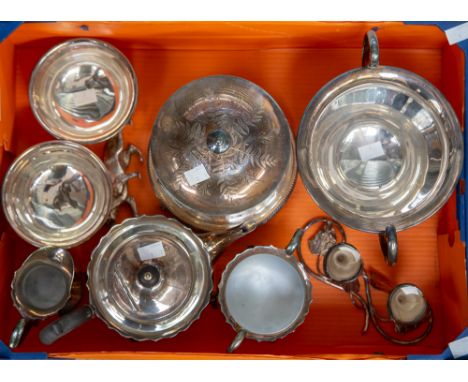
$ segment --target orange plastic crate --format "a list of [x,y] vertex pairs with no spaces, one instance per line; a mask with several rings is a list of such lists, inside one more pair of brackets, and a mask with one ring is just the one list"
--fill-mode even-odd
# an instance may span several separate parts
[[[131,125],[124,129],[124,140],[146,150],[153,123],[161,106],[174,91],[191,80],[212,74],[230,74],[243,77],[258,84],[271,94],[283,109],[295,134],[306,105],[319,89],[335,76],[360,65],[362,37],[369,28],[377,26],[381,52],[381,64],[402,67],[423,76],[441,90],[451,103],[462,122],[464,111],[464,55],[457,46],[449,46],[443,32],[433,26],[409,26],[402,23],[237,22],[95,22],[89,23],[59,22],[23,24],[0,45],[0,157],[2,176],[14,157],[33,144],[52,139],[34,118],[28,100],[28,82],[35,64],[49,48],[69,38],[88,37],[103,39],[118,47],[130,60],[138,76],[139,100]],[[432,332],[426,340],[415,346],[398,346],[385,341],[372,327],[366,335],[361,335],[363,313],[352,306],[346,294],[314,281],[313,302],[305,323],[289,336],[274,343],[245,341],[235,356],[224,353],[236,333],[225,321],[220,309],[209,306],[189,329],[172,339],[139,343],[122,338],[96,318],[49,347],[39,343],[38,332],[46,323],[42,322],[32,329],[17,351],[46,352],[53,357],[84,358],[272,358],[399,358],[416,353],[440,353],[468,324],[468,308],[465,245],[460,240],[456,218],[455,196],[441,212],[424,223],[399,234],[400,257],[396,268],[387,267],[380,252],[377,236],[347,229],[349,241],[361,251],[366,264],[384,272],[393,282],[412,282],[421,287],[433,308],[435,324]],[[283,209],[268,223],[229,247],[215,264],[215,285],[225,265],[235,254],[252,245],[285,246],[296,229],[312,217],[323,214],[311,199],[299,178],[291,197]],[[14,271],[34,249],[18,238],[2,217],[0,249],[0,339],[6,343],[19,317],[11,302],[10,285]],[[169,213],[161,210],[149,182],[145,165],[136,162],[128,169],[142,171],[142,180],[130,181],[130,192],[136,197],[140,212],[147,214]],[[92,250],[105,229],[88,242],[72,250],[78,270],[85,271]],[[385,310],[385,296],[375,294],[378,308]],[[103,152],[103,144],[90,146],[100,156]],[[121,211],[120,220],[127,216],[128,211]],[[84,288],[84,302],[88,293]]]

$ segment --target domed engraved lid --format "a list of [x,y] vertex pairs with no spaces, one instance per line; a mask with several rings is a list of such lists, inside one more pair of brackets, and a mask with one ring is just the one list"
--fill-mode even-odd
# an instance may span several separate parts
[[284,203],[292,188],[296,175],[296,168],[293,137],[285,116],[271,96],[252,82],[234,76],[210,76],[193,81],[176,91],[163,106],[155,123],[149,147],[149,172],[156,194],[172,213],[190,225],[205,230],[225,230],[242,224],[263,222],[272,216]]
[[212,284],[210,259],[202,241],[190,230],[177,221],[163,216],[142,216],[126,220],[122,223],[113,227],[93,251],[88,269],[88,286],[90,294],[90,300],[98,316],[112,328],[124,336],[138,340],[158,340],[173,336],[189,327],[208,303]]
[[113,46],[102,41],[87,39],[73,39],[56,46],[47,52],[37,64],[31,76],[29,93],[31,107],[37,119],[48,132],[57,138],[88,144],[103,141],[117,134],[129,121],[135,107],[137,96],[137,81],[133,68],[125,56]]

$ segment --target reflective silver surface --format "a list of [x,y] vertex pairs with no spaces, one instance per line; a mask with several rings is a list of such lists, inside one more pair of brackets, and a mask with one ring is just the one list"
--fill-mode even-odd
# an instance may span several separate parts
[[[317,280],[348,295],[353,305],[364,313],[364,324],[362,330],[362,335],[366,333],[372,324],[379,334],[387,340],[397,345],[414,345],[424,340],[431,332],[433,325],[432,311],[428,302],[424,300],[421,290],[412,284],[401,284],[392,289],[392,282],[373,268],[365,270],[362,257],[356,248],[346,242],[346,235],[341,224],[327,217],[317,217],[310,220],[297,230],[287,247],[289,252],[296,250],[298,258],[308,274]],[[387,307],[389,316],[379,313],[373,301],[372,290],[378,290],[388,294]],[[312,232],[312,235],[305,240],[307,232]],[[307,253],[304,246],[307,242],[309,249]],[[338,242],[338,231],[342,241]],[[425,329],[416,331],[421,325]],[[306,262],[306,253],[310,260]]]
[[9,344],[10,348],[16,348],[21,342],[29,330],[34,319],[44,319],[57,313],[61,310],[77,303],[81,297],[81,288],[72,287],[74,272],[74,266],[73,259],[70,253],[62,248],[45,247],[34,251],[14,274],[11,286],[11,296],[15,307],[22,316],[11,333]]
[[88,287],[90,294],[90,301],[97,315],[112,328],[123,336],[139,340],[158,340],[171,337],[188,328],[208,303],[212,286],[210,258],[201,240],[190,230],[177,221],[163,216],[142,216],[125,220],[122,224],[113,227],[93,251],[88,269]]
[[255,339],[259,341],[273,341],[283,337],[295,330],[304,320],[311,302],[311,285],[302,266],[292,255],[288,255],[285,250],[271,247],[254,247],[239,254],[225,267],[219,287],[219,300],[223,314],[236,331],[245,333],[245,337]]
[[398,230],[406,229],[423,221],[439,210],[449,197],[460,175],[463,159],[463,142],[459,123],[451,106],[441,93],[426,80],[411,72],[397,68],[378,65],[378,54],[367,61],[373,65],[345,73],[328,83],[313,99],[306,109],[299,129],[297,150],[299,170],[305,186],[316,202],[327,214],[353,228],[371,232],[380,232],[393,225]]
[[390,316],[397,324],[404,325],[417,325],[426,316],[428,309],[427,303],[421,290],[413,284],[402,284],[393,289],[388,298],[388,311]]
[[112,201],[112,188],[110,178],[104,165],[96,155],[88,149],[78,144],[65,141],[52,141],[39,144],[30,148],[21,154],[10,167],[4,179],[2,194],[2,201],[5,215],[13,229],[25,240],[38,247],[46,245],[65,247],[70,247],[84,242],[98,230],[108,217]]
[[83,143],[96,143],[107,139],[118,133],[129,121],[134,109],[137,97],[137,85],[135,73],[126,57],[114,47],[102,41],[87,39],[77,39],[67,41],[49,50],[41,59],[34,69],[30,82],[30,103],[35,116],[44,128],[55,137]]
[[274,100],[261,88],[246,79],[230,76],[210,76],[193,81],[176,91],[163,106],[155,123],[148,151],[148,169],[155,192],[169,210],[189,225],[208,231],[222,231],[241,225],[259,224],[269,219],[282,206],[292,189],[296,175],[296,168],[293,137],[285,116]]
[[58,248],[45,247],[37,250],[30,255],[23,263],[21,267],[15,272],[11,287],[11,293],[14,304],[23,317],[34,319],[47,317],[57,312],[64,307],[69,298],[74,274],[74,268],[73,259],[70,253],[64,249]]
[[323,265],[325,274],[333,280],[339,282],[344,282],[352,280],[358,276],[362,269],[362,263],[361,256],[358,250],[350,244],[344,243],[340,244],[336,244],[329,249],[325,256]]

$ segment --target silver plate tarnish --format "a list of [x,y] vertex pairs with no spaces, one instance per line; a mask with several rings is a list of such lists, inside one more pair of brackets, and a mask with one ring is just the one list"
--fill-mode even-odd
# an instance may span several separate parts
[[189,225],[209,231],[221,231],[245,224],[258,224],[270,218],[283,204],[289,195],[296,177],[296,167],[293,137],[285,116],[271,96],[252,82],[234,76],[210,76],[193,81],[174,93],[159,112],[150,142],[148,163],[150,175],[155,192],[170,211]]
[[294,331],[305,319],[312,301],[312,287],[305,270],[293,255],[288,255],[285,250],[270,246],[258,246],[249,249],[237,255],[225,268],[219,286],[219,300],[222,311],[228,323],[239,333],[243,332],[246,338],[254,339],[258,341],[274,341],[284,337]]
[[22,317],[34,319],[43,319],[52,315],[64,308],[70,296],[74,274],[74,265],[72,255],[67,251],[61,248],[44,247],[36,250],[25,260],[20,268],[15,271],[11,285],[11,296],[16,309],[21,313]]
[[297,150],[299,170],[305,186],[315,201],[324,211],[335,219],[353,228],[370,232],[382,232],[393,225],[398,230],[403,230],[424,221],[441,208],[450,196],[460,175],[463,161],[463,143],[459,123],[451,106],[439,91],[424,79],[409,71],[375,64],[345,73],[328,83],[313,99],[306,109],[299,129]]
[[87,39],[76,39],[67,41],[49,50],[37,64],[31,76],[29,93],[31,107],[37,119],[46,130],[55,137],[85,144],[96,143],[107,139],[117,134],[129,122],[137,101],[137,81],[133,68],[125,56],[113,46],[102,41]]
[[23,239],[36,246],[58,246],[66,248],[80,244],[90,238],[102,225],[107,219],[112,204],[112,186],[110,177],[103,163],[92,151],[76,143],[64,141],[53,141],[42,143],[32,147],[21,154],[10,167],[4,179],[2,191],[2,201],[5,215],[13,228]]
[[123,336],[140,341],[147,340],[155,341],[171,337],[188,328],[199,316],[208,303],[213,285],[210,258],[202,241],[189,229],[174,219],[169,219],[163,216],[141,216],[126,220],[122,223],[113,227],[94,250],[88,268],[88,287],[90,295],[90,301],[97,315],[111,328]]

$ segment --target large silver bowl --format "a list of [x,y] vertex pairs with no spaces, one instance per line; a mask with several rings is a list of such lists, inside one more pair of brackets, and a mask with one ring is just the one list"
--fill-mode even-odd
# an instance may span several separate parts
[[371,30],[366,37],[363,67],[343,74],[325,85],[307,107],[299,128],[297,151],[299,171],[307,189],[315,201],[324,211],[335,219],[353,228],[369,232],[386,232],[386,236],[392,239],[386,250],[396,257],[396,231],[406,229],[427,219],[442,207],[451,194],[461,173],[463,158],[463,143],[460,125],[452,108],[439,90],[421,77],[404,69],[378,65],[378,46],[376,34]]
[[48,51],[37,64],[31,76],[29,94],[31,107],[38,121],[48,132],[57,138],[88,144],[100,142],[110,138],[118,133],[129,122],[135,107],[137,98],[137,79],[131,64],[121,52],[111,45],[102,41],[90,39],[73,39],[60,44]]
[[223,231],[239,226],[255,226],[266,221],[280,209],[292,190],[296,176],[296,167],[293,136],[283,112],[269,94],[253,83],[241,78],[223,75],[206,77],[191,82],[175,92],[164,105],[159,113],[153,129],[148,151],[148,170],[155,192],[166,207],[180,219],[191,226],[208,231]]

